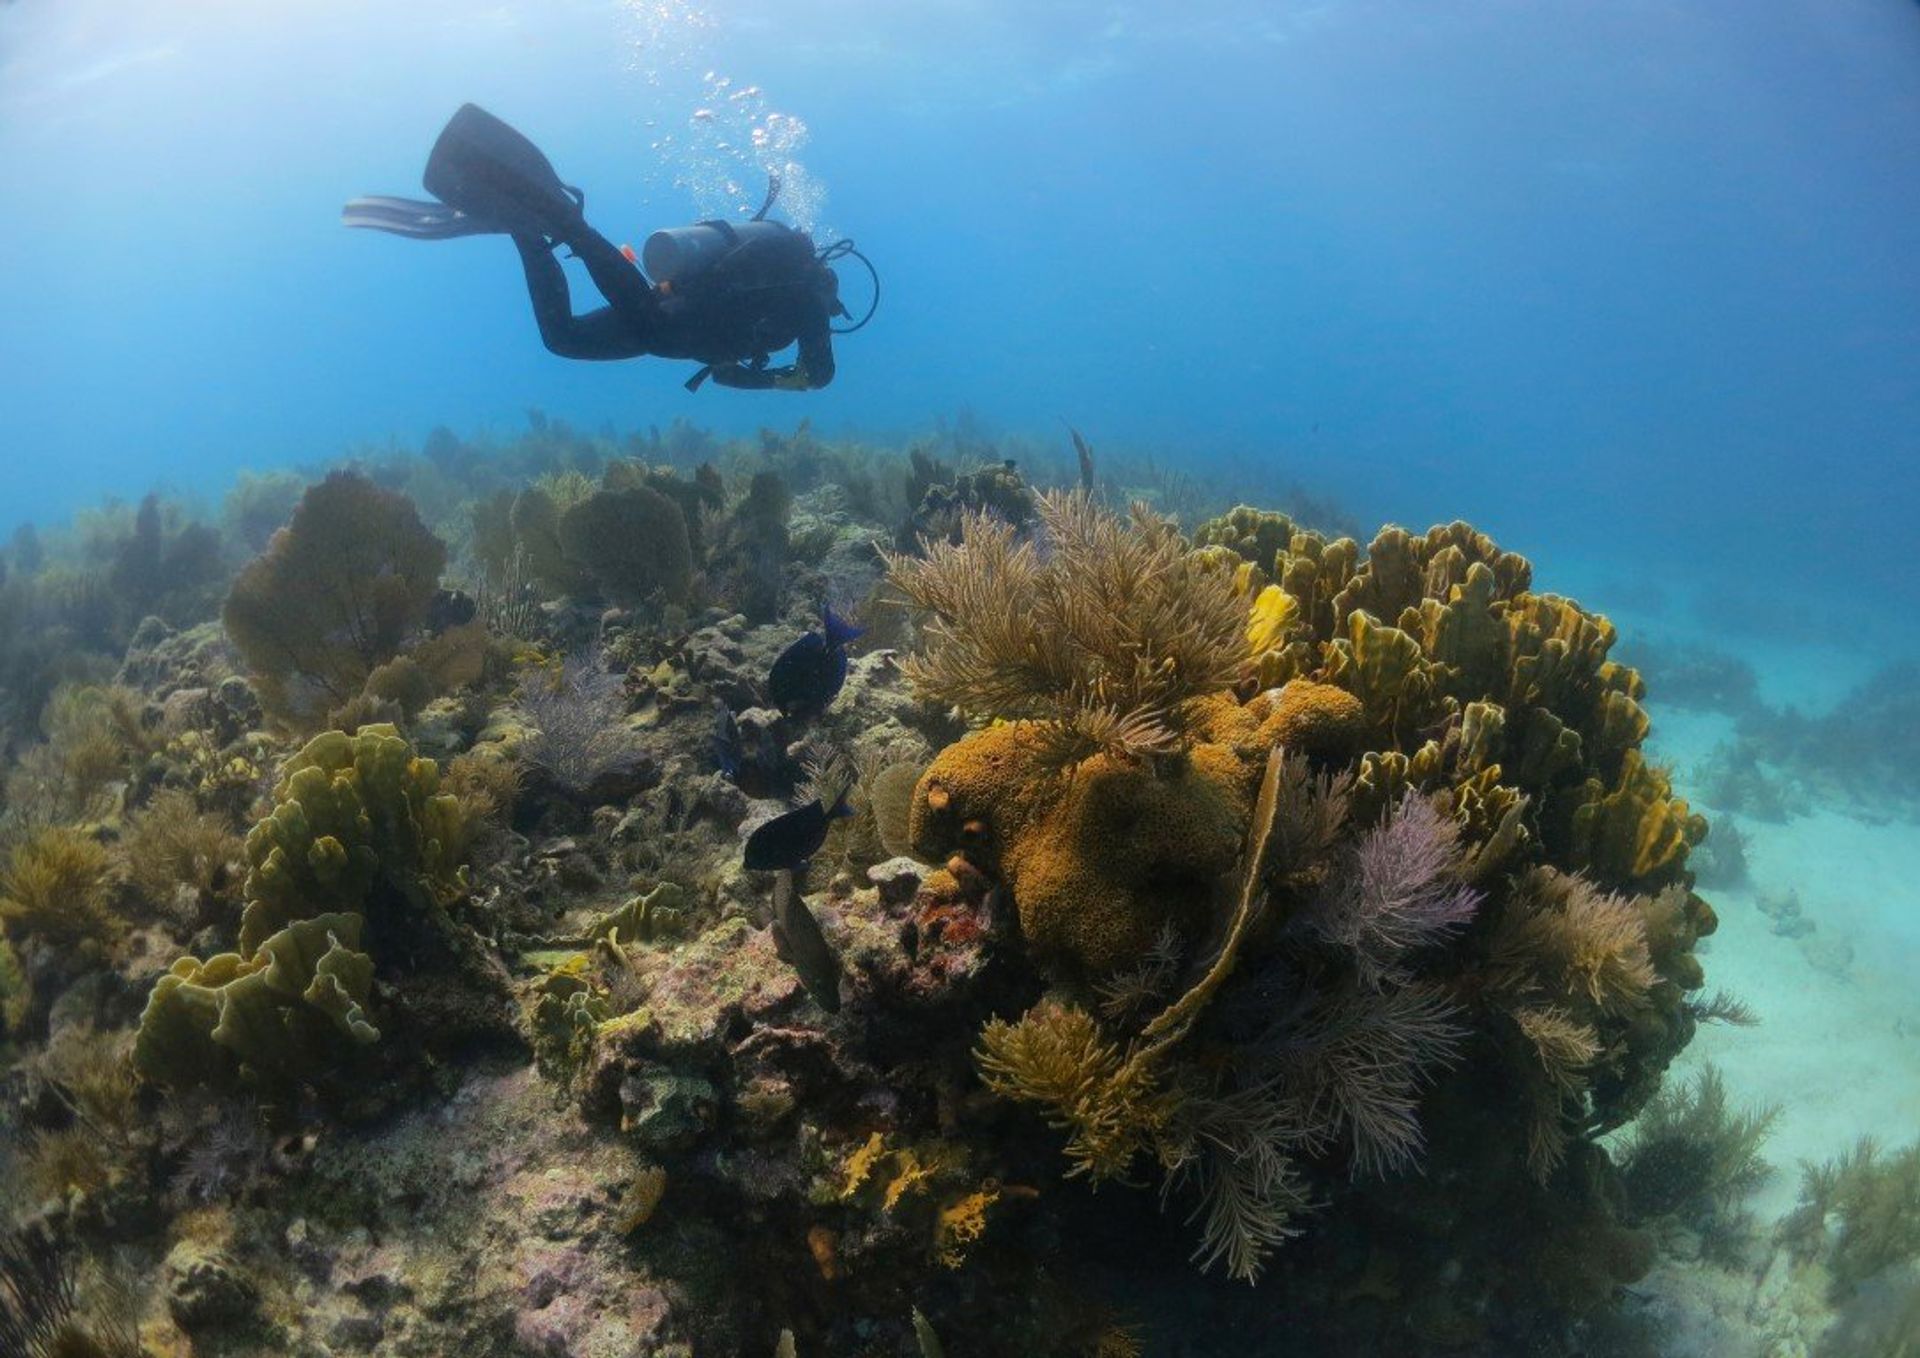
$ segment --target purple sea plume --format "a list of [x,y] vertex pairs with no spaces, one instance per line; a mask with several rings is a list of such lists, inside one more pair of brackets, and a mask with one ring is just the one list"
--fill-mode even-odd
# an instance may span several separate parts
[[1472,919],[1483,897],[1457,878],[1459,829],[1424,797],[1410,791],[1385,820],[1360,838],[1342,869],[1335,873],[1302,916],[1306,926],[1349,955],[1362,984],[1374,989],[1407,981],[1406,955],[1438,941]]

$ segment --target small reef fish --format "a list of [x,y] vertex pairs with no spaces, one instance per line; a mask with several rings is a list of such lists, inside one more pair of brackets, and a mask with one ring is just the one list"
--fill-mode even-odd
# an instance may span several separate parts
[[837,617],[829,606],[822,605],[822,631],[808,631],[783,651],[771,668],[768,683],[768,701],[788,717],[805,717],[824,712],[841,690],[849,668],[845,646],[865,632]]
[[729,781],[736,780],[739,769],[739,732],[733,713],[723,700],[716,699],[713,729],[710,739],[711,752],[720,771]]
[[471,596],[460,590],[444,588],[437,590],[429,604],[426,622],[427,631],[435,635],[473,621],[478,613],[477,603]]
[[807,863],[824,843],[832,820],[853,815],[848,803],[851,788],[840,791],[830,808],[818,798],[760,825],[746,839],[743,862],[747,869],[758,871],[792,871]]
[[842,972],[841,962],[798,890],[793,871],[781,871],[776,880],[773,901],[772,934],[777,954],[794,969],[808,993],[821,1008],[829,1013],[836,1013],[840,1007],[839,984]]

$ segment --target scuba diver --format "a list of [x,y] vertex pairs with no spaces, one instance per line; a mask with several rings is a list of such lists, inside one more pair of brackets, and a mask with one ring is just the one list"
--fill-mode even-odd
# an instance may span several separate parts
[[[616,247],[584,220],[584,194],[562,182],[548,159],[522,134],[476,105],[466,104],[451,118],[432,149],[422,183],[438,202],[378,196],[356,198],[343,207],[342,223],[430,241],[497,232],[510,235],[520,255],[540,335],[547,349],[564,358],[611,360],[647,355],[695,360],[704,365],[685,385],[692,392],[708,378],[730,388],[804,390],[825,387],[835,374],[832,335],[852,332],[873,316],[836,330],[832,319],[847,316],[831,261],[852,254],[872,272],[872,265],[845,240],[819,250],[805,232],[765,219],[780,190],[775,177],[758,214],[742,223],[711,220],[650,235],[637,261],[631,247]],[[575,316],[557,248],[564,245],[580,259],[607,306]],[[768,367],[772,353],[797,342],[797,360],[786,367]]]

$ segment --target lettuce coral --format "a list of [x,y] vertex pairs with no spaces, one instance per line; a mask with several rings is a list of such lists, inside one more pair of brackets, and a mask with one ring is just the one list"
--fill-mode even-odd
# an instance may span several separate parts
[[363,910],[378,884],[394,899],[389,909],[428,913],[461,890],[459,873],[473,830],[456,798],[439,793],[439,770],[432,760],[419,758],[391,726],[369,725],[352,737],[336,730],[316,737],[286,763],[275,791],[275,809],[246,836],[246,902],[240,929],[241,950],[247,955],[291,921],[330,911]]
[[204,961],[184,957],[156,982],[143,1014],[133,1054],[135,1068],[146,1079],[173,1088],[193,1087],[283,1089],[312,1078],[337,1064],[347,1045],[371,1045],[380,1035],[367,1015],[373,971],[372,958],[359,950],[363,922],[357,914],[335,913],[298,921],[263,941],[251,956],[224,952]]
[[[142,1018],[134,1060],[144,1076],[162,1084],[235,1083],[270,1085],[322,1078],[353,1045],[371,1044],[379,1034],[368,1013],[376,959],[418,989],[433,979],[433,1006],[447,1030],[413,1036],[428,1042],[460,1040],[455,1016],[481,1030],[500,1025],[507,1005],[505,978],[469,935],[448,916],[445,906],[465,890],[461,867],[474,828],[462,800],[439,791],[439,771],[387,726],[368,725],[352,736],[335,730],[316,737],[288,761],[275,789],[275,808],[247,834],[245,896],[237,950],[204,960],[184,958],[155,985]],[[450,999],[449,989],[479,998]]]

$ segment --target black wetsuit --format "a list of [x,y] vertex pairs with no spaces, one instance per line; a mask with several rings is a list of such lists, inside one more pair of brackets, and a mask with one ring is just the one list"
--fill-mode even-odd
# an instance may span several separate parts
[[[582,221],[568,230],[564,242],[584,264],[608,306],[575,316],[564,271],[549,242],[534,236],[515,235],[541,337],[548,350],[568,359],[611,360],[647,355],[695,360],[708,366],[716,384],[738,388],[822,388],[834,375],[830,325],[833,296],[821,279],[831,277],[815,258],[811,239],[800,231],[744,244],[682,289],[651,287],[638,267],[604,237]],[[767,368],[766,356],[797,341],[798,362],[787,368]]]

